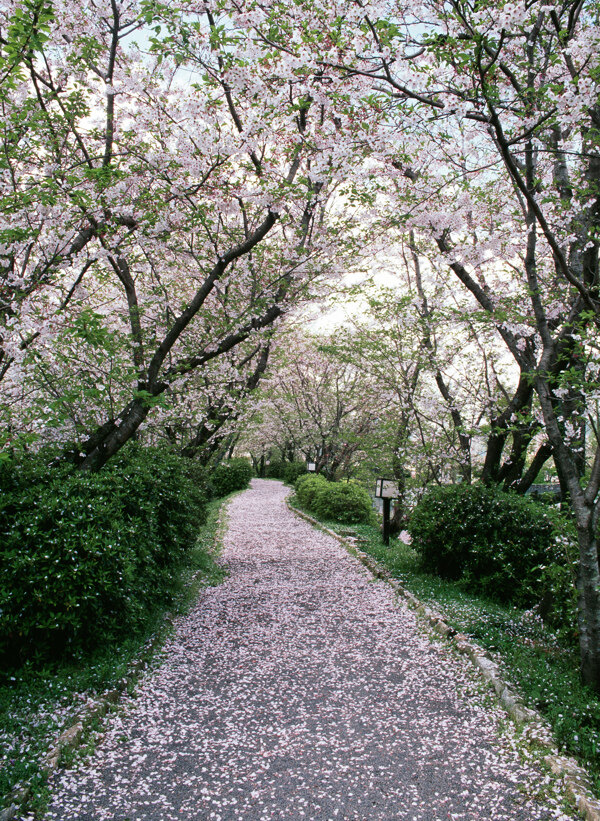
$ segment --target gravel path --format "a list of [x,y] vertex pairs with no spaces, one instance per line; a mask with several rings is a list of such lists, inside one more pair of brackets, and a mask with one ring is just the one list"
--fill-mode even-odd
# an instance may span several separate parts
[[250,490],[232,500],[225,556],[232,574],[222,586],[204,591],[195,609],[181,622],[167,646],[164,664],[140,683],[136,695],[112,723],[96,753],[78,769],[59,774],[52,785],[54,798],[47,818],[63,821],[157,821],[214,819],[361,820],[531,819],[565,818],[557,808],[527,798],[543,789],[543,778],[519,762],[507,739],[499,741],[496,729],[501,712],[479,695],[469,663],[430,641],[416,625],[413,613],[396,604],[390,587],[375,581],[337,542],[288,511],[283,500],[288,491],[279,483],[255,479]]

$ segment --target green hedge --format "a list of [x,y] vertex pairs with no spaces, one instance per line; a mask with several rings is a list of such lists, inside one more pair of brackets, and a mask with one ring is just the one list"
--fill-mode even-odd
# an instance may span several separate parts
[[309,511],[313,511],[313,504],[315,496],[319,488],[325,487],[329,482],[320,474],[308,473],[296,479],[295,488],[296,494],[301,507]]
[[265,466],[264,474],[266,478],[269,478],[282,480],[288,484],[292,485],[296,482],[297,478],[307,472],[305,461],[296,461],[290,462],[277,460],[271,462]]
[[306,462],[290,462],[283,465],[282,477],[285,483],[293,486],[299,477],[307,473]]
[[197,489],[208,499],[215,496],[214,491],[211,483],[211,479],[209,469],[199,461],[195,459],[186,458],[183,462],[183,468],[186,475]]
[[232,492],[247,488],[253,475],[253,471],[250,461],[244,458],[233,458],[218,465],[212,472],[210,476],[210,483],[214,493],[217,497],[224,496]]
[[190,475],[192,471],[188,461],[160,449],[130,447],[97,473],[82,473],[61,466],[49,468],[41,456],[0,463],[0,554],[3,570],[0,580],[0,657],[11,664],[18,663],[26,654],[44,657],[87,648],[133,630],[147,619],[155,609],[168,603],[177,587],[181,568],[205,517],[206,492]]
[[295,487],[297,497],[302,507],[324,519],[330,519],[346,523],[369,522],[373,520],[374,514],[369,494],[359,485],[352,482],[330,482],[320,475],[308,474],[298,478]]
[[439,487],[428,491],[412,513],[408,528],[413,540],[413,546],[420,556],[423,569],[447,579],[460,580],[466,589],[503,602],[525,607],[540,605],[547,614],[554,613],[554,619],[572,618],[574,603],[574,587],[572,582],[573,540],[570,524],[550,510],[526,497],[503,491],[496,487],[477,484]]
[[265,465],[265,469],[264,472],[265,478],[279,479],[283,479],[284,470],[287,463],[279,460],[274,460]]

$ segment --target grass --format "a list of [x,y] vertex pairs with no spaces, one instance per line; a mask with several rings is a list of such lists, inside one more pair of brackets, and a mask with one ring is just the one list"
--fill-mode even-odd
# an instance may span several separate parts
[[550,722],[558,749],[572,756],[586,767],[592,778],[596,794],[600,797],[600,698],[581,683],[578,671],[578,655],[574,639],[551,630],[532,612],[504,606],[488,599],[465,592],[458,583],[447,582],[420,570],[417,554],[411,547],[393,538],[388,547],[384,546],[379,528],[371,525],[346,525],[333,521],[322,521],[325,525],[341,535],[351,535],[358,539],[357,546],[377,560],[408,590],[442,616],[449,625],[468,636],[492,654],[500,666],[505,680],[511,681],[529,706],[539,711]]
[[[141,626],[139,632],[118,644],[101,647],[93,654],[41,666],[32,659],[17,670],[0,672],[0,809],[7,808],[15,792],[29,787],[28,809],[35,813],[42,813],[48,799],[45,773],[40,763],[61,732],[72,723],[76,714],[87,700],[101,697],[103,693],[123,685],[124,680],[132,680],[131,665],[140,660],[151,662],[160,646],[172,629],[172,620],[159,611]],[[195,548],[189,555],[189,561],[182,573],[176,594],[168,615],[176,616],[185,613],[195,600],[201,588],[220,583],[226,573],[217,561],[221,540],[220,511],[225,500],[218,499],[209,503],[206,522],[201,529]],[[98,727],[98,718],[91,721],[88,729],[91,735]],[[71,755],[65,751],[63,762]]]

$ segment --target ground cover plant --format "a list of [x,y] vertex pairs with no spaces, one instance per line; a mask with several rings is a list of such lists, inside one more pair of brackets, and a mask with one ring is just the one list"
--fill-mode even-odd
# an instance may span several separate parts
[[[535,611],[498,603],[487,597],[469,592],[458,582],[440,578],[423,570],[418,552],[401,538],[392,538],[389,547],[384,545],[379,527],[371,524],[355,524],[350,527],[334,520],[320,519],[326,526],[342,535],[354,537],[358,548],[372,556],[383,566],[410,592],[441,615],[450,626],[470,637],[492,654],[499,664],[507,681],[512,681],[528,705],[538,710],[550,723],[559,749],[576,758],[587,768],[593,779],[596,794],[600,795],[600,698],[582,683],[578,667],[577,638],[574,629],[554,629],[542,621]],[[303,510],[296,494],[290,502]]]
[[[12,792],[28,785],[32,788],[32,795],[28,805],[32,811],[42,810],[47,798],[46,779],[39,762],[62,730],[69,726],[74,715],[89,698],[101,697],[103,693],[118,686],[129,673],[133,660],[152,658],[172,628],[172,619],[165,619],[165,610],[156,610],[136,634],[123,636],[108,646],[101,645],[88,654],[80,652],[67,659],[49,661],[41,665],[30,660],[17,668],[0,670],[0,808],[7,807]],[[187,560],[174,587],[169,613],[173,615],[185,612],[196,598],[200,587],[219,583],[224,577],[224,570],[217,561],[220,544],[220,515],[223,499],[215,499],[207,504],[205,522],[199,529],[194,547],[187,553]],[[94,726],[90,740],[92,744]]]

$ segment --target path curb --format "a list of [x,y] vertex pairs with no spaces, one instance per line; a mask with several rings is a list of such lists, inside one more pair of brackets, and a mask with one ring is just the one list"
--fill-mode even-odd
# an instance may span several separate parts
[[541,714],[525,705],[520,695],[500,677],[498,666],[483,649],[455,630],[437,614],[407,590],[382,566],[372,557],[362,551],[348,538],[340,535],[309,515],[293,506],[286,500],[289,509],[315,527],[336,539],[376,577],[388,583],[410,608],[437,633],[450,641],[459,653],[467,656],[478,670],[483,679],[493,688],[500,703],[515,723],[524,727],[526,733],[547,751],[544,759],[554,774],[562,777],[568,795],[586,821],[600,821],[600,801],[593,796],[591,778],[573,757],[561,756],[549,739],[550,727]]

